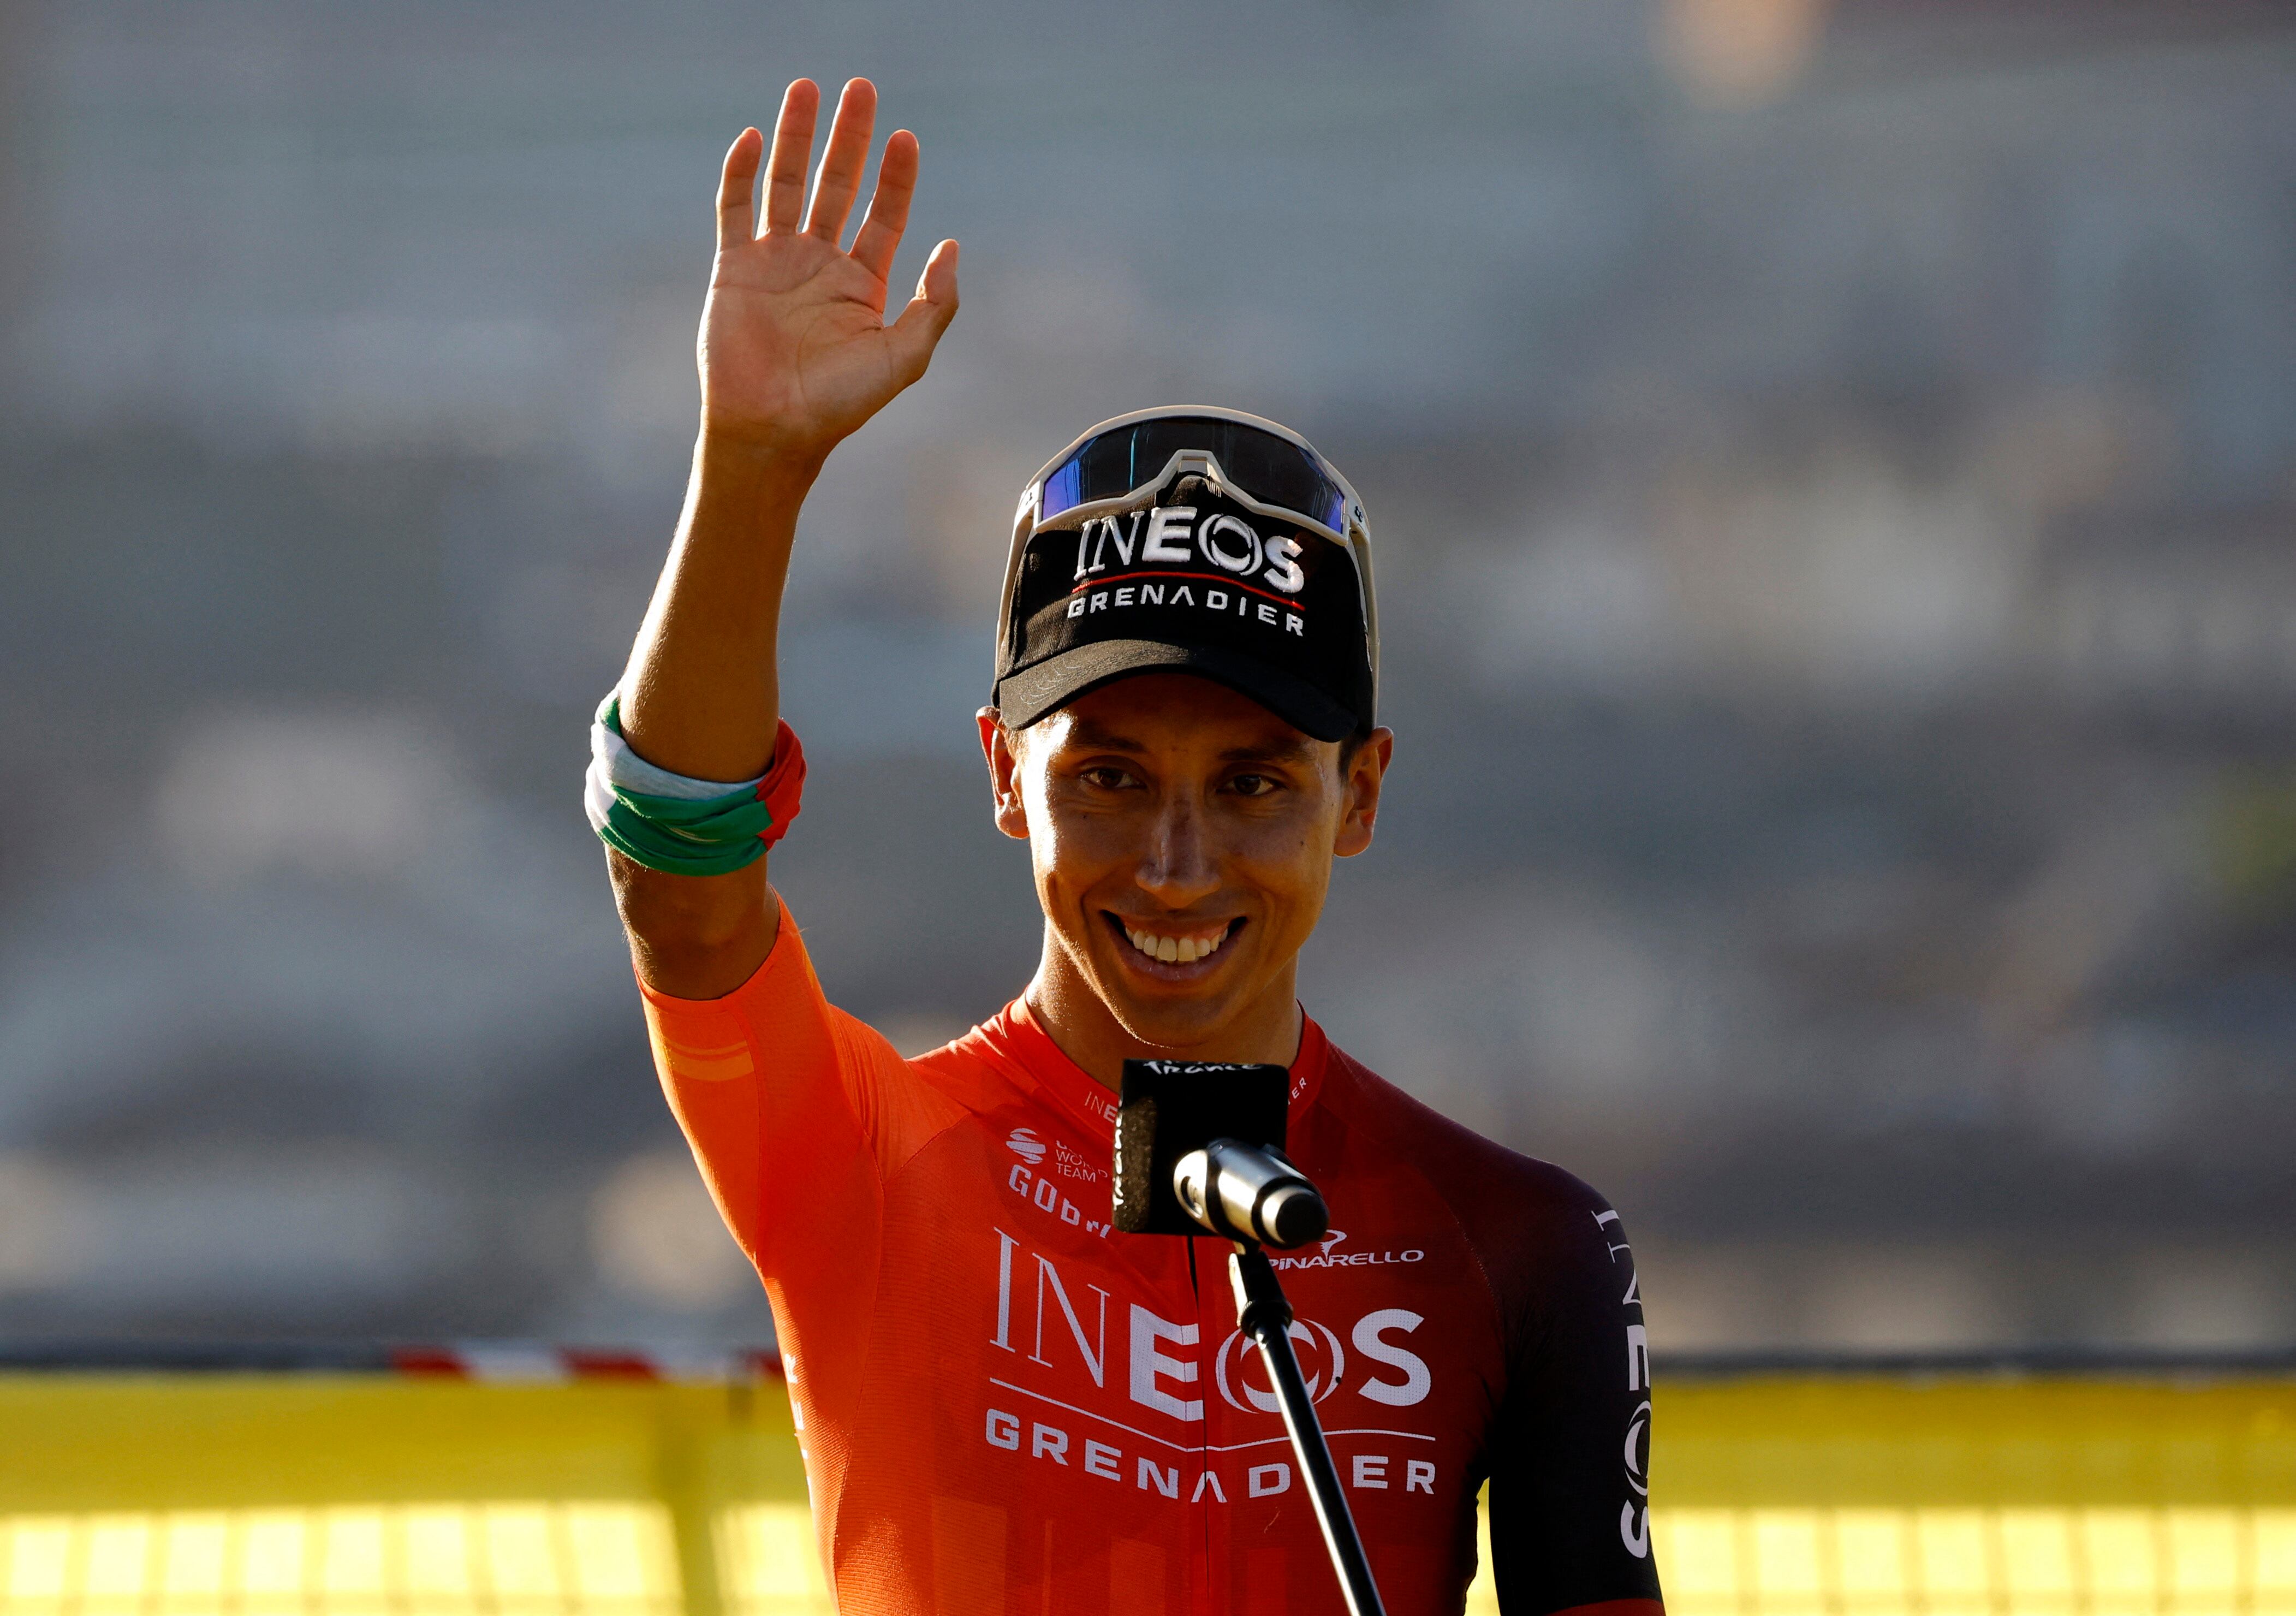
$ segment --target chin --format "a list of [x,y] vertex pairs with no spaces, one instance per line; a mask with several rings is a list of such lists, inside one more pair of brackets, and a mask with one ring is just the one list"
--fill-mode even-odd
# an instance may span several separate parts
[[1199,997],[1144,999],[1130,994],[1103,995],[1103,1001],[1128,1033],[1143,1043],[1164,1049],[1185,1050],[1217,1038],[1221,1029],[1234,1017],[1236,1007],[1231,994],[1218,991]]

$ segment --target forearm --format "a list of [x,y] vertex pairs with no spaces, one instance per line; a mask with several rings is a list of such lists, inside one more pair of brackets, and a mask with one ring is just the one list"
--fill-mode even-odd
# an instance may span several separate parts
[[801,455],[703,431],[697,441],[686,498],[674,541],[620,685],[622,733],[636,754],[661,768],[706,780],[736,781],[761,775],[769,766],[779,713],[776,657],[779,614],[799,511],[818,470],[818,462]]
[[[770,766],[778,716],[776,656],[779,613],[797,517],[818,463],[705,430],[699,437],[681,521],[620,685],[622,734],[639,757],[674,773],[727,783],[754,777]],[[667,874],[610,852],[610,870],[638,973],[648,985],[683,998],[716,998],[746,980],[772,946],[778,916],[762,861],[724,876]]]
[[[719,181],[718,250],[696,350],[703,421],[678,529],[619,685],[619,734],[638,759],[688,779],[734,783],[764,775],[773,764],[779,716],[778,620],[799,511],[830,449],[922,373],[956,307],[956,243],[944,241],[928,259],[915,295],[890,325],[884,324],[887,278],[901,238],[918,166],[914,135],[898,131],[886,144],[873,195],[850,250],[839,246],[868,159],[876,91],[864,79],[846,86],[807,211],[806,169],[818,103],[817,86],[800,78],[785,94],[765,179],[765,234],[758,235],[753,197],[765,144],[757,129],[745,129],[728,152]],[[771,948],[779,914],[760,858],[724,874],[670,874],[616,850],[608,861],[640,974],[649,985],[679,997],[714,997],[740,986]]]

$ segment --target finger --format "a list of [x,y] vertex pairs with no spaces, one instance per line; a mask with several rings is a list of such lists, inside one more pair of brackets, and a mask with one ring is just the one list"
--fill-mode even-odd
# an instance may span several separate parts
[[779,114],[767,167],[766,218],[767,233],[793,234],[798,230],[804,206],[806,173],[811,149],[819,98],[818,87],[809,79],[800,78],[788,86]]
[[958,243],[946,239],[936,246],[920,278],[916,293],[888,332],[888,339],[905,386],[923,374],[938,343],[957,310]]
[[852,250],[852,256],[882,282],[889,279],[895,255],[906,225],[919,166],[919,144],[912,132],[898,130],[890,138],[880,164],[875,190]]
[[874,86],[866,78],[854,78],[843,89],[819,170],[808,225],[808,233],[834,246],[840,242],[865,167],[873,135],[876,96]]
[[720,247],[751,241],[755,233],[753,194],[764,140],[757,128],[746,128],[731,146],[724,162],[718,201],[718,240]]

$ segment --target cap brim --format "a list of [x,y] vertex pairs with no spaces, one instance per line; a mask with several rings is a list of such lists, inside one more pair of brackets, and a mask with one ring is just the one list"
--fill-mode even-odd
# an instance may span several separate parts
[[1135,674],[1160,671],[1186,672],[1212,679],[1254,701],[1312,737],[1324,742],[1344,740],[1357,726],[1349,709],[1304,681],[1258,660],[1226,649],[1138,639],[1097,641],[1063,652],[1000,680],[995,691],[998,708],[1007,725],[1022,728],[1093,690]]

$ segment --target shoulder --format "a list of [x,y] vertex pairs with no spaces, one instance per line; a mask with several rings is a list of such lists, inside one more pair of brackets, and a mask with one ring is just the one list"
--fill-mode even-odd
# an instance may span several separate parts
[[1604,1214],[1616,1215],[1603,1194],[1559,1165],[1508,1149],[1434,1110],[1335,1048],[1332,1053],[1333,1070],[1342,1079],[1333,1100],[1352,1124],[1374,1129],[1388,1148],[1420,1169],[1470,1229],[1551,1222],[1595,1229]]
[[969,1034],[907,1060],[906,1065],[913,1079],[967,1112],[988,1112],[1006,1102],[1013,1087],[980,1027],[976,1026]]
[[889,1179],[939,1135],[991,1106],[999,1079],[994,1064],[966,1039],[906,1059],[879,1029],[833,1006],[830,1013],[838,1038],[847,1053],[847,1067],[857,1076],[856,1106],[863,1112],[884,1174]]
[[1332,1053],[1332,1103],[1349,1127],[1416,1173],[1447,1206],[1481,1262],[1505,1316],[1525,1326],[1584,1292],[1609,1299],[1619,1263],[1630,1260],[1620,1216],[1603,1194],[1561,1166],[1511,1150],[1449,1119],[1335,1049]]

